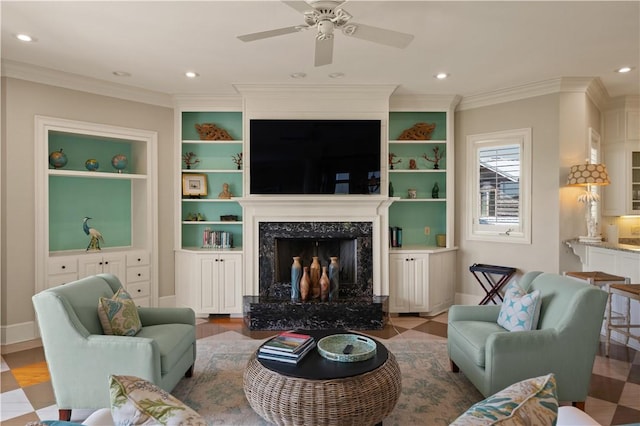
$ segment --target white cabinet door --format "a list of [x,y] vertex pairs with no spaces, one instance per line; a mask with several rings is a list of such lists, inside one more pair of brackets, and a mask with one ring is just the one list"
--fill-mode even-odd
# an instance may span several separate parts
[[410,312],[409,308],[410,294],[410,279],[408,269],[408,261],[406,256],[402,254],[391,254],[390,257],[389,272],[390,270],[389,285],[390,292],[389,299],[389,306],[390,312],[396,313],[401,312]]
[[428,307],[429,293],[428,286],[429,254],[411,252],[390,254],[390,311],[395,313],[398,312],[428,312]]
[[602,208],[603,206],[602,214],[606,216],[618,216],[626,214],[626,191],[627,167],[625,155],[625,143],[613,143],[602,146],[603,156],[603,161],[607,166],[607,170],[611,183],[610,185],[603,187],[602,192],[603,198]]
[[200,289],[197,293],[199,297],[196,301],[196,311],[200,313],[218,313],[233,314],[242,313],[242,254],[213,254],[215,255],[200,256],[199,264],[200,276],[195,278],[194,287]]
[[126,285],[126,257],[124,254],[116,253],[110,254],[91,254],[78,256],[78,277],[81,278],[102,273],[109,273],[115,275],[123,285]]

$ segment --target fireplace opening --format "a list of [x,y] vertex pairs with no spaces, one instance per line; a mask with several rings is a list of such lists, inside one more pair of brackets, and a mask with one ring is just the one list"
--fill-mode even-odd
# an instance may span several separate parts
[[303,267],[310,266],[314,256],[318,256],[321,267],[329,265],[331,256],[338,257],[340,266],[339,273],[340,283],[346,285],[355,283],[356,259],[356,239],[304,239],[276,238],[275,242],[276,246],[276,260],[275,279],[279,282],[291,282],[291,272],[292,260],[294,256],[298,256]]
[[309,266],[313,256],[318,256],[322,266],[328,266],[331,256],[338,256],[340,264],[340,284],[339,297],[340,301],[351,298],[371,298],[373,294],[373,222],[260,222],[258,226],[259,230],[259,295],[267,300],[291,300],[291,267],[294,256],[300,256],[302,265]]

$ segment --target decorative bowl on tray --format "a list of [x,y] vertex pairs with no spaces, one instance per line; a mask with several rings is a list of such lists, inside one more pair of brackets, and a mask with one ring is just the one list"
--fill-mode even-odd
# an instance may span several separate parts
[[318,351],[321,356],[330,360],[342,362],[355,362],[367,360],[375,356],[376,352],[376,343],[372,339],[356,334],[335,334],[323,338],[318,341],[317,346]]

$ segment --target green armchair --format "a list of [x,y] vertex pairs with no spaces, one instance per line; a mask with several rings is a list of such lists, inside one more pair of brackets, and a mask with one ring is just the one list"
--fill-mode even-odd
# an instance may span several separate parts
[[527,291],[540,290],[542,303],[537,330],[510,332],[498,325],[497,320],[501,305],[473,306],[454,305],[450,308],[448,316],[448,350],[452,371],[456,372],[461,370],[485,397],[522,380],[552,373],[556,376],[559,400],[570,402],[582,409],[587,396],[608,294],[594,286],[557,274],[528,272],[521,279],[518,284]]
[[72,409],[97,409],[111,406],[108,381],[110,375],[131,375],[145,379],[170,392],[183,376],[191,377],[196,354],[195,312],[187,308],[137,308],[143,328],[133,337],[104,335],[98,315],[98,301],[100,297],[111,297],[122,286],[117,277],[109,274],[101,274],[82,279],[40,292],[32,297],[39,325],[46,359],[59,412],[60,420],[70,420]]

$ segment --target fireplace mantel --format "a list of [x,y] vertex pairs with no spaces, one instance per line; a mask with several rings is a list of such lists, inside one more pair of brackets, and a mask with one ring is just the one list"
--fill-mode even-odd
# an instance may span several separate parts
[[375,295],[388,295],[388,219],[387,210],[394,199],[385,196],[365,195],[301,195],[297,196],[252,196],[239,198],[238,202],[244,207],[245,239],[244,237],[246,277],[244,295],[259,295],[258,250],[258,230],[260,222],[357,221],[371,222],[373,226],[373,254],[374,258],[373,279],[373,291]]

